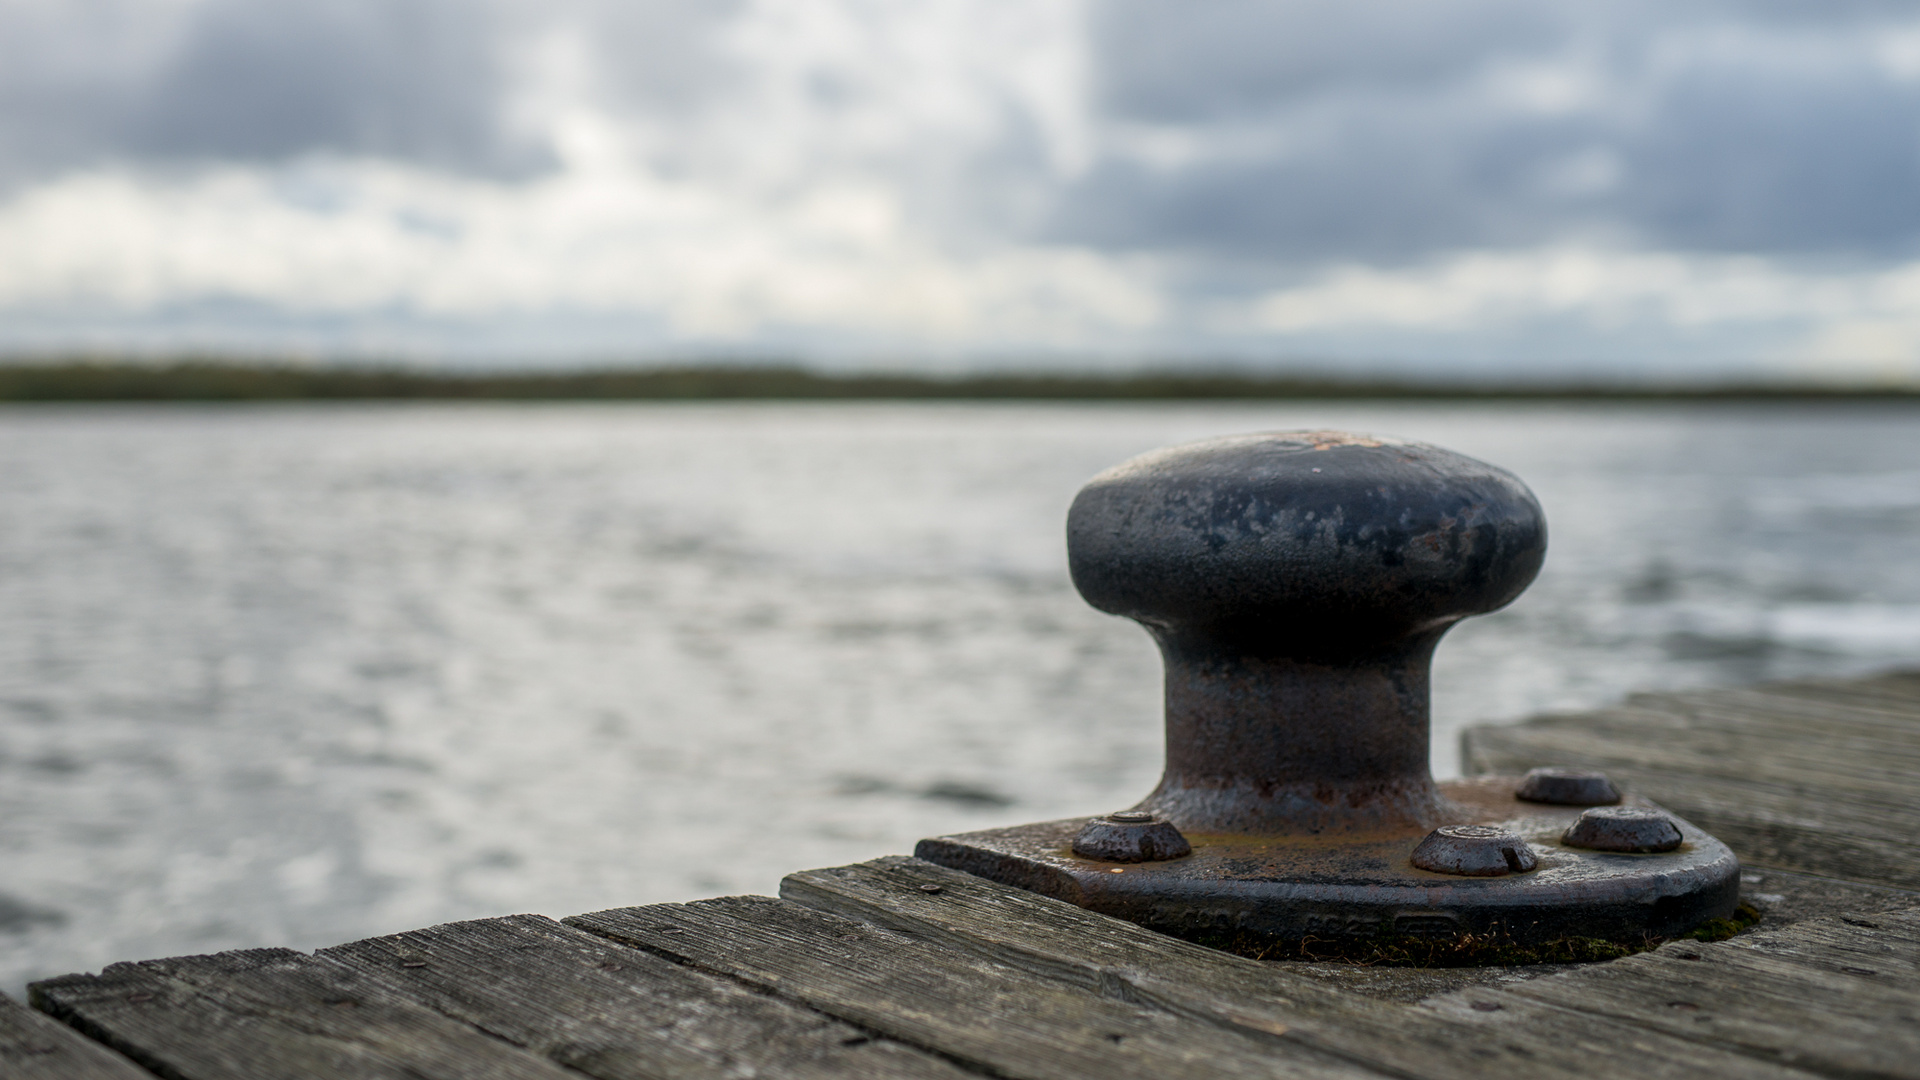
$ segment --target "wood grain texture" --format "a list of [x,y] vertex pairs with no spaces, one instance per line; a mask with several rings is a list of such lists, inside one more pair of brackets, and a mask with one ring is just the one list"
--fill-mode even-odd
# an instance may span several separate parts
[[1731,939],[1726,946],[1791,961],[1804,966],[1868,978],[1890,986],[1910,990],[1920,985],[1920,907],[1868,914],[1822,918],[1793,926],[1790,932],[1760,932]]
[[154,1075],[75,1031],[5,995],[0,995],[0,1076],[10,1080],[152,1080]]
[[282,1080],[347,1077],[375,1080],[579,1080],[577,1074],[410,1001],[383,982],[323,958],[275,948],[111,965],[98,976],[73,975],[32,984],[33,1004],[157,1073],[182,1080]]
[[[915,859],[888,858],[860,865],[792,874],[782,885],[783,896],[915,935],[925,941],[1119,998],[1147,1002],[1194,1020],[1269,1034],[1397,1075],[1442,1078],[1479,1078],[1499,1074],[1590,1079],[1597,1075],[1693,1077],[1736,1072],[1754,1076],[1804,1075],[1745,1059],[1736,1052],[1640,1029],[1635,1023],[1588,1016],[1576,1031],[1553,1030],[1531,1038],[1514,1022],[1496,1038],[1483,1038],[1484,1020],[1467,1031],[1449,1018],[1347,994],[1287,970],[1292,965],[1255,962],[1154,933],[1136,925]],[[1501,1021],[1554,1010],[1529,1004]]]
[[447,925],[330,948],[320,954],[349,968],[386,979],[435,1010],[603,1080],[856,1076],[957,1080],[970,1075],[945,1060],[874,1035],[820,1013],[538,916],[525,915]]
[[1844,793],[1855,803],[1882,807],[1912,819],[1917,814],[1909,778],[1920,769],[1920,727],[1882,736],[1848,735],[1813,717],[1776,725],[1746,713],[1703,711],[1689,715],[1646,709],[1603,711],[1567,724],[1562,717],[1528,724],[1516,730],[1543,737],[1566,752],[1590,758],[1613,757],[1623,761],[1654,766],[1662,771],[1764,785],[1788,791]]
[[[1268,964],[1209,949],[1054,899],[909,857],[887,857],[866,863],[790,874],[781,884],[781,897],[815,908],[910,933],[954,949],[1107,992],[1115,987],[1174,1011],[1219,1021],[1218,997],[1226,989],[1261,1008],[1286,1010],[1291,1019],[1260,1014],[1255,1025],[1265,1030],[1310,1016],[1344,1017],[1368,1010],[1347,991],[1355,981],[1371,984],[1392,981],[1396,973],[1430,989],[1403,997],[1407,1002],[1481,979],[1481,969],[1387,969],[1328,964]],[[1355,979],[1329,979],[1329,968],[1341,968]],[[1197,1004],[1188,995],[1196,988],[1203,997]],[[1381,1010],[1374,1015],[1390,1019],[1394,1010]]]
[[1920,891],[1894,888],[1748,865],[1741,870],[1742,897],[1763,914],[1762,926],[1770,930],[1816,917],[1843,915],[1870,917],[1876,913],[1920,906]]
[[1908,778],[1920,773],[1920,699],[1911,689],[1920,679],[1903,674],[1850,685],[1826,682],[1635,697],[1629,706],[1577,716],[1544,717],[1517,726],[1472,728],[1462,735],[1463,762],[1471,772],[1518,772],[1537,765],[1580,765],[1599,768],[1721,838],[1748,864],[1904,888],[1920,888],[1920,800],[1913,796]]
[[[1920,1077],[1920,938],[1892,937],[1864,920],[1817,919],[1783,930],[1758,933],[1717,944],[1671,943],[1653,952],[1493,990],[1477,989],[1446,995],[1423,1007],[1466,1027],[1496,1028],[1507,1015],[1523,1015],[1525,1027],[1542,1029],[1541,1004],[1560,1012],[1559,1031],[1583,1024],[1588,1016],[1603,1016],[1645,1030],[1739,1051],[1760,1062],[1792,1066],[1828,1076]],[[1909,916],[1880,916],[1882,924]]]
[[1172,1076],[1377,1078],[1380,1073],[1268,1033],[1201,1022],[1119,994],[1111,996],[940,946],[912,936],[773,899],[744,897],[608,911],[565,920],[571,925],[711,971],[725,973],[894,1038],[934,1049],[1006,1077],[1051,1080],[1091,1077],[1159,1080]]
[[1635,739],[1607,738],[1552,729],[1524,728],[1480,731],[1472,736],[1475,764],[1487,763],[1502,771],[1520,769],[1527,762],[1549,757],[1557,763],[1585,765],[1603,770],[1697,822],[1713,813],[1728,819],[1787,825],[1812,832],[1854,837],[1861,842],[1894,841],[1893,856],[1911,865],[1915,860],[1900,843],[1920,824],[1920,809],[1833,785],[1781,779],[1740,779],[1723,766],[1708,771],[1688,769],[1687,755],[1664,732]]
[[1861,678],[1800,680],[1769,684],[1755,690],[1772,698],[1802,697],[1809,700],[1854,703],[1871,708],[1883,708],[1911,716],[1920,715],[1920,670],[1904,670]]

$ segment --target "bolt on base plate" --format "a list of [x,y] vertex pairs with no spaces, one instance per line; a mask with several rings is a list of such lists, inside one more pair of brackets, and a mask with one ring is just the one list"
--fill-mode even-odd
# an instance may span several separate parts
[[[1441,782],[1439,792],[1456,810],[1448,824],[1494,827],[1523,841],[1535,866],[1522,872],[1480,877],[1421,870],[1411,861],[1427,830],[1287,836],[1187,833],[1191,854],[1161,861],[1111,861],[1075,855],[1074,840],[1089,823],[1082,818],[922,840],[914,853],[920,858],[1129,920],[1174,936],[1206,941],[1226,933],[1244,940],[1296,941],[1341,938],[1494,936],[1523,946],[1582,936],[1631,943],[1681,933],[1711,918],[1732,917],[1738,902],[1739,863],[1728,847],[1678,817],[1667,816],[1683,834],[1676,849],[1636,855],[1584,849],[1562,842],[1587,808],[1522,801],[1514,795],[1520,777]],[[1622,805],[1659,809],[1630,795]]]

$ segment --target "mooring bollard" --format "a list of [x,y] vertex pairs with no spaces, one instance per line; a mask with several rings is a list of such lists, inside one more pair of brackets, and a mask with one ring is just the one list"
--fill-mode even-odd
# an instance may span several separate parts
[[[1502,469],[1429,445],[1334,432],[1289,432],[1224,438],[1148,453],[1095,477],[1076,498],[1068,519],[1069,562],[1075,584],[1094,607],[1139,621],[1157,640],[1165,662],[1166,767],[1160,784],[1135,808],[1102,816],[930,839],[918,845],[920,857],[1186,936],[1294,940],[1311,937],[1483,934],[1527,944],[1574,936],[1632,939],[1667,934],[1734,912],[1739,863],[1722,843],[1643,801],[1583,817],[1584,809],[1622,801],[1604,775],[1565,769],[1436,784],[1429,768],[1429,665],[1435,645],[1456,621],[1509,604],[1537,575],[1547,546],[1544,515],[1527,486]],[[1620,840],[1629,826],[1667,845]]]

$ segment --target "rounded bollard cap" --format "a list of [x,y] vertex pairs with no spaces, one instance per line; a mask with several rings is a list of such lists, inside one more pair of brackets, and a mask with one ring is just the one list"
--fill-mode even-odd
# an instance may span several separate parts
[[1135,618],[1157,631],[1185,629],[1335,644],[1388,641],[1507,605],[1532,581],[1545,557],[1546,527],[1539,503],[1520,480],[1500,468],[1430,445],[1339,432],[1313,431],[1231,436],[1149,452],[1100,474],[1082,489],[1069,512],[1068,542],[1071,576],[1083,596],[1100,610]]

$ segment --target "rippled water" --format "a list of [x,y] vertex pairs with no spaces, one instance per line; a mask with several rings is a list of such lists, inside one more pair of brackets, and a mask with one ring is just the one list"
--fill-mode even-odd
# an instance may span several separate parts
[[907,851],[920,835],[1110,809],[1145,794],[1158,768],[1157,660],[1143,632],[1085,608],[1064,577],[1063,510],[1088,475],[1149,447],[1231,431],[1340,426],[1434,441],[1514,469],[1538,491],[1553,527],[1547,570],[1516,606],[1455,630],[1436,666],[1436,768],[1450,773],[1460,725],[1605,702],[1631,690],[1859,671],[1920,660],[1920,411],[1913,408],[1293,405],[1158,407],[811,405],[46,409],[0,411],[0,987],[122,959],[260,945],[315,946],[447,920],[529,910],[559,915],[617,905],[774,888],[783,871]]

